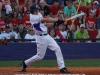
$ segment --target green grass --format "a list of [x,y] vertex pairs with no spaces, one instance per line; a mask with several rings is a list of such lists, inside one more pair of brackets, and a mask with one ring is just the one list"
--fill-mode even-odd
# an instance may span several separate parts
[[[93,59],[89,60],[91,59],[87,60],[89,59],[86,59],[82,60],[65,60],[65,62],[66,66],[71,67],[100,67],[100,59]],[[55,60],[43,60],[36,62],[30,66],[39,67],[57,67],[58,65],[57,66],[57,61]],[[12,66],[16,67],[19,67],[21,62],[22,61],[0,61],[0,67],[12,67],[10,66],[14,67]]]

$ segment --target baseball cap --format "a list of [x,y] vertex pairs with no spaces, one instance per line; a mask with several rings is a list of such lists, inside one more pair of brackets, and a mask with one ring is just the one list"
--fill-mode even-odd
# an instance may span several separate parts
[[95,13],[95,10],[90,10],[90,13]]
[[81,23],[80,28],[85,28],[85,26],[86,25],[82,24]]
[[99,5],[99,2],[98,1],[94,1],[94,5],[95,4]]
[[9,29],[10,28],[9,24],[6,24],[5,27],[5,29]]

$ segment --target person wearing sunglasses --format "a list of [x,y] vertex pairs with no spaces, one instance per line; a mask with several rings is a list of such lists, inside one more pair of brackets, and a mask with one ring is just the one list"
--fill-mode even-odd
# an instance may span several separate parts
[[31,27],[30,18],[30,11],[28,10],[27,9],[26,13],[22,19],[22,23],[24,24],[25,29],[29,29],[27,28]]
[[34,32],[33,28],[29,27],[31,28],[28,28],[28,31],[26,35],[25,34],[25,39],[33,39],[35,41],[25,41],[28,42],[35,42],[36,36]]

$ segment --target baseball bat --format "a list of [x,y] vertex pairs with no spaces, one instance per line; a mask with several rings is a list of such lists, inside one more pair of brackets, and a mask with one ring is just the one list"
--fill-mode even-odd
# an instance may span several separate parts
[[78,14],[67,19],[66,21],[74,19],[81,16],[85,15],[85,13],[83,11],[82,13]]

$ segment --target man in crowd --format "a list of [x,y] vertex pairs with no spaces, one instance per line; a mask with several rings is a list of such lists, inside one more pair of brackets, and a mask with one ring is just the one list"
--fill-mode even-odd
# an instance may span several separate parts
[[[88,32],[89,31],[85,30],[85,26],[86,25],[82,24],[80,25],[80,29],[76,31],[74,35],[74,39],[88,39],[89,37]],[[80,42],[86,42],[84,40],[80,40]],[[74,41],[77,42],[79,41]]]

